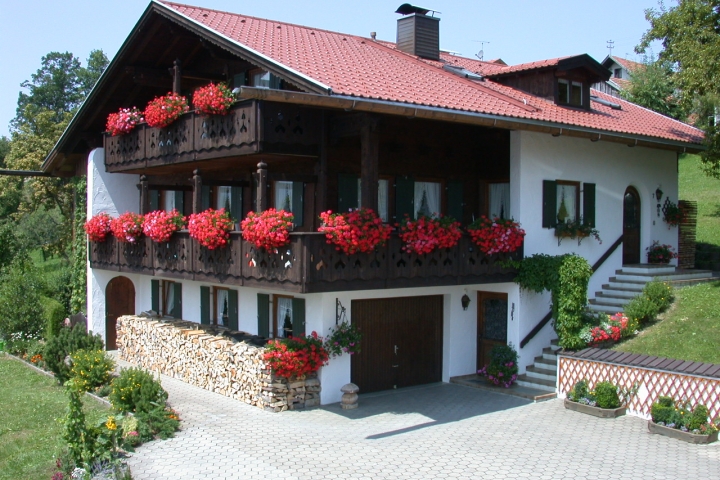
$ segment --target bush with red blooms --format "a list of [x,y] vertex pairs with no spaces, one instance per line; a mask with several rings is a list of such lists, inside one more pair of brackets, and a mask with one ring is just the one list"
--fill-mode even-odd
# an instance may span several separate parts
[[130,108],[122,108],[116,113],[112,113],[108,115],[106,126],[106,129],[109,135],[114,136],[126,134],[130,132],[135,128],[137,124],[144,121],[143,115],[137,107]]
[[143,233],[154,241],[161,243],[168,242],[172,234],[177,231],[182,229],[184,225],[184,217],[175,209],[169,212],[163,210],[159,210],[148,213],[144,216],[143,227]]
[[362,208],[345,213],[333,213],[329,211],[319,214],[323,224],[317,230],[326,234],[327,243],[336,245],[336,249],[347,254],[368,253],[375,249],[378,245],[382,245],[389,239],[392,228],[390,225],[385,225],[372,209]]
[[152,127],[163,128],[171,124],[183,114],[189,111],[189,107],[186,97],[178,94],[168,93],[167,95],[156,98],[149,102],[145,109],[144,114],[147,124]]
[[462,231],[460,227],[460,223],[451,217],[443,217],[435,218],[422,216],[413,222],[406,213],[406,216],[402,223],[398,224],[401,240],[406,243],[402,248],[406,253],[425,254],[430,253],[437,248],[452,248],[457,244],[462,235]]
[[467,227],[471,238],[484,254],[491,255],[497,253],[510,253],[515,251],[522,246],[524,239],[525,233],[524,229],[520,228],[520,224],[510,219],[505,219],[495,218],[491,220],[485,216],[482,216]]
[[101,213],[94,216],[84,224],[84,229],[87,234],[90,241],[97,242],[101,242],[105,241],[107,236],[111,231],[111,226],[112,218],[106,213]]
[[243,239],[252,243],[257,247],[270,251],[276,248],[289,244],[290,240],[289,232],[292,230],[294,217],[293,214],[284,210],[277,210],[271,208],[259,213],[249,212],[247,217],[241,223],[241,227]]
[[230,108],[235,103],[235,97],[229,87],[222,83],[216,84],[211,83],[194,91],[192,103],[195,109],[200,113],[206,115],[223,115],[227,114]]
[[125,243],[134,243],[139,239],[143,232],[143,216],[132,212],[127,212],[111,220],[111,229],[113,234],[117,239],[119,241]]
[[328,353],[323,345],[323,339],[314,330],[309,337],[294,337],[270,340],[265,348],[264,360],[268,363],[274,374],[286,378],[298,378],[316,371],[328,362]]
[[214,249],[224,247],[228,244],[229,238],[229,232],[234,228],[234,223],[229,214],[224,209],[215,210],[211,208],[200,213],[192,214],[186,219],[189,233],[191,237],[199,241],[201,245],[210,249]]

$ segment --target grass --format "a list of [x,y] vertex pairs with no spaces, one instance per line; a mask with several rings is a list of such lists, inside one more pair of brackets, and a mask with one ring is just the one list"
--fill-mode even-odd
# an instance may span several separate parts
[[692,361],[720,364],[720,300],[720,281],[716,282],[706,283],[675,290],[676,298],[670,309],[660,316],[659,320],[645,329],[637,336],[615,346],[612,350]]
[[698,242],[720,246],[720,179],[713,178],[706,176],[702,169],[700,157],[696,155],[687,154],[681,156],[679,163],[679,197],[684,200],[692,200],[698,202],[698,210],[696,238]]
[[[0,353],[0,383],[3,387],[0,396],[0,480],[21,479],[47,479],[51,477],[55,466],[54,456],[65,446],[62,437],[63,426],[61,422],[66,413],[68,398],[63,389],[59,387],[54,379],[37,372],[20,362]],[[86,417],[89,423],[96,423],[109,409],[87,396],[84,400]]]

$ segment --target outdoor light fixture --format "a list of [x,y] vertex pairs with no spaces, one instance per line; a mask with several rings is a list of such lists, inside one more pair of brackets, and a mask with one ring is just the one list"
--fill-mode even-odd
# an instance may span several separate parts
[[468,295],[466,294],[465,293],[461,299],[461,303],[463,308],[463,310],[467,310],[469,305],[471,301]]
[[661,201],[663,195],[663,191],[661,189],[659,185],[655,192],[655,196],[657,201],[657,215],[659,218],[660,214],[661,206],[660,200]]

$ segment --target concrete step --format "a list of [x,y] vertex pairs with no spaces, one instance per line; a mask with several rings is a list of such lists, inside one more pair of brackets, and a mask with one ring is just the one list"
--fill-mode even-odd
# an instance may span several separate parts
[[501,394],[514,396],[527,399],[538,402],[556,398],[555,390],[542,389],[533,387],[523,386],[516,383],[507,388],[491,385],[483,378],[475,374],[450,378],[450,383],[454,383],[474,388],[476,388]]
[[611,277],[608,284],[611,288],[615,288],[634,291],[641,292],[645,286],[647,282],[627,280],[616,277]]
[[526,374],[523,374],[518,376],[516,383],[521,386],[550,392],[555,393],[557,389],[555,381],[528,377]]
[[605,313],[609,315],[613,315],[622,311],[622,309],[619,309],[617,305],[610,305],[598,303],[588,303],[588,310],[591,312],[600,312]]
[[629,297],[623,297],[612,294],[608,294],[601,292],[594,299],[590,299],[588,303],[600,303],[612,305],[616,305],[619,307],[623,307],[629,303],[633,299]]
[[555,355],[554,359],[547,359],[543,356],[535,357],[534,366],[538,369],[550,372],[556,376],[557,370],[557,358]]
[[542,358],[547,359],[545,360],[557,362],[557,352],[559,348],[555,349],[551,347],[547,347],[543,349],[542,354]]
[[544,380],[551,381],[556,384],[557,379],[555,371],[548,370],[540,368],[534,365],[526,367],[526,374],[525,374],[528,379],[538,380]]
[[677,270],[675,266],[667,265],[645,264],[640,264],[638,265],[623,265],[622,270],[616,270],[616,273],[620,273],[625,272],[630,273],[651,274],[655,275],[660,274],[664,274],[673,273]]
[[659,275],[649,274],[629,274],[627,273],[617,274],[616,277],[619,281],[639,281],[647,283],[655,279],[668,282],[684,280],[707,278],[711,276],[711,272],[705,271],[685,271],[685,273],[678,272],[671,274],[663,274]]
[[642,290],[632,290],[621,288],[614,288],[607,284],[601,286],[604,288],[600,291],[596,292],[596,296],[602,294],[606,294],[609,296],[628,298],[632,299],[640,294]]

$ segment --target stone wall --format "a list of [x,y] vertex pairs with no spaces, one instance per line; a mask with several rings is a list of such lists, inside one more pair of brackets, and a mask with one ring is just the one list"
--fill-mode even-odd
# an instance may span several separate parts
[[259,345],[263,340],[242,332],[232,332],[226,329],[177,320],[167,320],[149,317],[123,316],[117,321],[117,345],[119,358],[149,370],[167,375],[213,392],[221,394],[270,411],[276,412],[319,405],[321,386],[316,374],[309,375],[303,380],[289,380],[274,375],[263,359],[265,348]]

